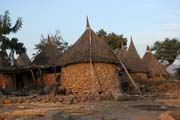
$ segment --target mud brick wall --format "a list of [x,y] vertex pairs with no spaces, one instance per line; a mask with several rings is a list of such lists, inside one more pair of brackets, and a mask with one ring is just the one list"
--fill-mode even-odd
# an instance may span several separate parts
[[[67,90],[80,95],[92,95],[93,91],[95,91],[102,94],[106,96],[110,95],[113,91],[120,91],[120,80],[118,74],[116,70],[116,66],[112,64],[100,63],[94,63],[93,66],[93,73],[91,71],[91,65],[88,63],[80,63],[78,64],[73,64],[62,68],[61,75],[61,85],[67,89],[65,90]],[[93,74],[93,78],[92,75],[92,73]]]
[[161,76],[156,76],[152,77],[148,77],[148,80],[166,80],[166,77],[165,76],[159,77]]
[[147,80],[147,74],[145,73],[130,73],[131,76],[135,81],[140,80]]
[[0,88],[13,88],[13,81],[11,76],[3,74],[0,74]]
[[41,77],[39,76],[37,80],[38,81],[37,84],[40,85],[43,83],[44,86],[50,86],[55,83],[55,73],[43,73],[42,83],[41,81]]

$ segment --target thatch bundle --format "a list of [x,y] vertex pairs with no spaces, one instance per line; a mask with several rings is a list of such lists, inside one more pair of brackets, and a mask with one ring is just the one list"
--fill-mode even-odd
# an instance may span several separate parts
[[146,67],[139,55],[134,45],[132,38],[131,37],[131,42],[127,52],[124,59],[124,63],[126,67],[129,71],[131,73],[146,73],[147,71]]
[[[65,53],[63,57],[63,65],[66,65],[78,63],[89,63],[90,61],[90,56],[92,61],[92,62],[101,63],[118,63],[118,61],[114,54],[112,50],[105,42],[106,41],[101,40],[96,34],[90,27],[88,22],[87,21],[87,26],[85,31],[82,35],[70,49],[66,52]],[[91,38],[91,43],[90,41]]]
[[151,78],[156,77],[157,79],[157,76],[161,77],[161,79],[165,79],[164,77],[168,76],[167,75],[167,73],[161,64],[161,62],[160,64],[152,53],[150,49],[149,48],[148,46],[147,49],[147,50],[144,56],[143,55],[143,60],[146,66],[147,66],[148,72],[148,77]]
[[33,61],[33,64],[40,66],[44,66],[44,67],[56,65],[57,64],[57,60],[59,60],[58,63],[61,64],[60,62],[62,61],[58,59],[61,58],[62,54],[60,50],[58,49],[56,45],[54,45],[50,39],[50,37],[48,37],[48,43],[46,47],[37,55]]
[[30,65],[31,65],[31,61],[27,55],[26,53],[21,53],[18,57],[16,61],[17,68],[18,67],[26,67]]

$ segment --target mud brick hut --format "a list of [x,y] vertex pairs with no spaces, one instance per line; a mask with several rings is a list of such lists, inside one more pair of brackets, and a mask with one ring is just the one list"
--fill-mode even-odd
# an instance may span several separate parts
[[147,76],[148,76],[148,80],[166,80],[168,75],[166,71],[162,65],[158,61],[152,53],[149,47],[147,45],[147,49],[145,55],[144,55],[142,60],[143,60],[147,67],[148,71]]
[[124,63],[130,74],[135,81],[140,80],[147,80],[147,70],[146,66],[143,62],[138,53],[133,42],[132,38],[131,36],[131,40],[130,45],[126,54],[124,58]]
[[0,88],[6,88],[15,89],[30,88],[30,86],[32,83],[32,77],[31,72],[30,72],[32,68],[30,59],[29,58],[26,53],[21,53],[23,54],[20,54],[16,60],[16,61],[14,66],[2,67],[1,66],[0,72],[1,72],[0,76],[1,80],[0,84]]
[[[44,49],[37,55],[36,56],[33,61],[33,63],[36,68],[35,70],[37,74],[36,73],[36,77],[37,83],[38,85],[49,86],[53,85],[56,81],[57,76],[61,75],[60,74],[61,68],[60,70],[60,65],[57,65],[57,60],[58,60],[62,57],[62,53],[61,52],[57,47],[58,46],[54,45],[49,36],[48,34],[48,42],[46,47],[44,47]],[[58,80],[57,81],[58,83]]]
[[116,93],[120,93],[119,77],[116,69],[116,65],[118,61],[114,53],[110,47],[101,39],[97,36],[95,32],[92,30],[90,26],[87,17],[87,23],[85,32],[82,35],[75,43],[71,48],[64,53],[63,60],[63,65],[61,73],[61,84],[69,93],[69,90],[72,94],[85,95],[97,95],[110,96]]

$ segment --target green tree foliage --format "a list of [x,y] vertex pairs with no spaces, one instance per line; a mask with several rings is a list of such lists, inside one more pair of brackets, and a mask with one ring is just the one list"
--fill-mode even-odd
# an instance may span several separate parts
[[[56,30],[56,32],[53,36],[53,34],[49,34],[51,35],[49,36],[51,41],[53,45],[57,46],[58,49],[62,52],[66,51],[69,47],[68,43],[65,41],[63,39],[61,35],[59,30]],[[45,38],[42,34],[41,36],[40,43],[39,43],[35,45],[35,49],[37,50],[37,54],[43,50],[45,48],[46,48],[48,41],[48,36],[46,37]]]
[[180,52],[180,41],[178,41],[178,40],[174,38],[172,39],[166,38],[164,41],[160,42],[161,41],[156,41],[153,45],[152,50],[156,51],[155,52],[155,56],[159,59],[163,60],[167,60],[170,62],[168,63],[172,63],[175,59],[176,57]]
[[[14,63],[14,53],[19,54],[26,51],[26,48],[25,48],[23,43],[20,42],[19,43],[17,38],[8,38],[8,35],[12,34],[10,33],[15,33],[19,31],[22,26],[22,22],[21,18],[18,18],[13,26],[12,25],[10,17],[9,11],[5,11],[4,14],[5,15],[0,15],[0,58],[3,65],[9,65],[10,62]],[[6,51],[10,50],[10,53],[8,57],[8,52]]]
[[119,35],[114,33],[115,32],[109,33],[108,34],[105,30],[101,29],[97,32],[97,34],[100,38],[105,40],[108,45],[113,49],[117,51],[119,51],[121,47],[122,42],[125,47],[127,43],[127,38],[124,38],[122,34]]

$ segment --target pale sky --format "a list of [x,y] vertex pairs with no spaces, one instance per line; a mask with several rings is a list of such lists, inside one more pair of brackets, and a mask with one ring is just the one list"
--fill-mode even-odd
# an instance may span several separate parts
[[151,45],[157,40],[163,40],[167,37],[172,38],[180,38],[180,0],[0,0],[0,14],[3,14],[5,10],[9,10],[12,20],[13,24],[18,17],[22,17],[23,21],[23,25],[21,30],[16,34],[11,37],[17,37],[20,41],[24,43],[27,50],[28,55],[32,58],[32,53],[35,53],[34,48],[35,44],[39,43],[41,36],[41,34],[46,35],[50,33],[54,34],[57,29],[59,29],[64,40],[71,44],[73,44],[81,35],[85,31],[86,17],[88,15],[91,27],[94,31],[98,31],[99,29],[103,29],[108,32],[114,32],[118,34],[122,34],[128,38],[128,46],[129,44],[131,34],[135,44],[138,51],[141,56],[144,54],[147,44]]

